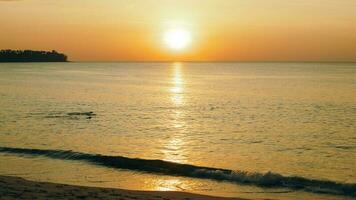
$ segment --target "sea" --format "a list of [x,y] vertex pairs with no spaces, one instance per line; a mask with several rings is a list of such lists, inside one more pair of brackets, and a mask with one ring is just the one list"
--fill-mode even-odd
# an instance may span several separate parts
[[219,196],[259,199],[356,199],[356,63],[250,62],[105,62],[69,62],[65,63],[0,63],[0,175],[23,177],[30,180],[89,186],[119,188],[138,190],[180,191]]

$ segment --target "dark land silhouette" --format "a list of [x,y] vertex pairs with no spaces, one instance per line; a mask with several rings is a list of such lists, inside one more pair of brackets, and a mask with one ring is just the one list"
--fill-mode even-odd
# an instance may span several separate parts
[[43,51],[23,50],[0,50],[0,62],[67,62],[68,57],[64,54],[58,52],[54,50],[50,51]]

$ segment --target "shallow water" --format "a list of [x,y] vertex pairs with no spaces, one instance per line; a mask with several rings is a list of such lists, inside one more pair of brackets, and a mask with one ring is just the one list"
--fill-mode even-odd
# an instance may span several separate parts
[[[0,64],[0,147],[57,150],[70,150],[83,153],[146,159],[156,159],[200,166],[244,171],[263,174],[269,172],[284,176],[295,176],[319,180],[327,180],[337,183],[356,184],[356,64],[338,63],[50,63],[33,63],[29,64]],[[0,151],[0,174],[10,174],[38,180],[96,186],[151,190],[176,190],[228,196],[239,196],[251,198],[267,197],[281,199],[292,199],[298,197],[314,199],[344,199],[344,195],[319,194],[314,191],[284,187],[261,187],[255,184],[221,182],[213,180],[106,167],[71,159],[59,159]]]

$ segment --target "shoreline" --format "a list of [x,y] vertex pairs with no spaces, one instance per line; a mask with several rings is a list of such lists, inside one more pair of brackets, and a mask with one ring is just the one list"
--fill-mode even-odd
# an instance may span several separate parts
[[244,200],[240,198],[217,197],[197,194],[183,192],[165,191],[145,191],[129,190],[109,188],[92,187],[61,184],[45,182],[30,181],[20,177],[2,176],[0,174],[0,199],[51,199],[106,199],[135,200]]

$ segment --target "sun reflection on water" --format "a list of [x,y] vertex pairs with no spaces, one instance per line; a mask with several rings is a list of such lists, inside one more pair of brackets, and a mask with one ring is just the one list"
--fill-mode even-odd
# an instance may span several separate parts
[[[183,71],[183,65],[180,63],[175,63],[171,66],[172,72],[171,86],[168,91],[170,100],[172,105],[167,120],[167,127],[171,133],[166,140],[164,144],[160,150],[163,156],[163,160],[179,163],[188,163],[187,156],[187,133],[188,125],[185,119],[188,111],[184,108],[186,102],[185,95],[185,83]],[[190,188],[186,184],[182,183],[180,179],[173,177],[162,179],[158,179],[154,184],[154,190],[167,191],[183,191],[185,187]]]
[[183,191],[185,190],[182,185],[183,184],[182,181],[176,178],[173,178],[169,179],[165,179],[156,181],[155,184],[154,190],[163,191]]
[[184,81],[182,75],[182,64],[180,63],[174,63],[173,66],[173,77],[171,83],[172,83],[172,87],[170,88],[171,98],[172,101],[175,106],[180,106],[184,104]]
[[167,123],[168,128],[172,131],[172,135],[170,135],[166,142],[161,151],[165,157],[162,159],[169,161],[183,163],[187,162],[185,153],[186,137],[186,129],[187,125],[184,119],[185,117],[185,111],[183,107],[184,103],[184,80],[182,70],[182,63],[174,63],[172,67],[172,80],[171,82],[172,86],[169,91],[170,93],[171,102],[173,106]]

